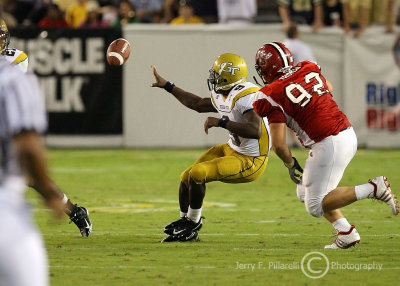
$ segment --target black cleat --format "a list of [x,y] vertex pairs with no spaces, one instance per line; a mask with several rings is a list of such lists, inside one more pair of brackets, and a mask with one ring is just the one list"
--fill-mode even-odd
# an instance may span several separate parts
[[176,237],[178,236],[169,235],[162,240],[161,243],[176,242],[180,242],[195,241],[199,241],[198,234],[198,233],[199,232],[195,231],[186,236]]
[[168,236],[161,240],[161,243],[175,242],[179,242],[179,241],[178,237],[172,235],[168,235]]
[[164,227],[164,233],[168,234],[173,236],[173,232],[175,228],[181,227],[185,222],[186,221],[186,217],[185,217],[180,218],[180,219],[169,224]]
[[199,221],[196,223],[188,218],[186,217],[185,217],[182,222],[176,225],[175,226],[172,231],[172,235],[177,237],[182,241],[187,241],[192,239],[188,239],[193,233],[199,231],[202,227],[202,219],[205,217],[201,217]]
[[74,222],[77,226],[79,228],[80,232],[83,237],[88,237],[90,234],[92,230],[92,224],[89,218],[89,213],[86,208],[79,206],[75,204],[75,205],[71,212],[70,216],[71,222]]
[[178,237],[179,242],[195,241],[199,241],[200,240],[198,236],[198,232],[196,231],[191,231],[193,232],[182,235]]

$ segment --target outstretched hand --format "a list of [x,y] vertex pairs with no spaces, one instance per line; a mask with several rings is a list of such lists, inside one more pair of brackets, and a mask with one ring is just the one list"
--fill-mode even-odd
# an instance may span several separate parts
[[166,80],[158,74],[158,73],[155,66],[153,65],[151,66],[155,80],[155,82],[154,82],[149,86],[154,87],[164,88],[167,81],[168,80]]

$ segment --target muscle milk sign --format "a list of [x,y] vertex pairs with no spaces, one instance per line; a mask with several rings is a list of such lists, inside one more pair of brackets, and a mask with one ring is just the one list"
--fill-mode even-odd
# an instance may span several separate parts
[[116,38],[121,37],[121,30],[112,28],[110,29],[53,29],[49,30],[33,29],[19,29],[11,31],[12,36],[10,47],[20,49],[27,53],[29,60],[29,66],[28,71],[33,72],[38,75],[41,86],[46,99],[46,108],[49,114],[49,134],[122,134],[122,69],[109,67],[105,59],[105,54],[108,44]]

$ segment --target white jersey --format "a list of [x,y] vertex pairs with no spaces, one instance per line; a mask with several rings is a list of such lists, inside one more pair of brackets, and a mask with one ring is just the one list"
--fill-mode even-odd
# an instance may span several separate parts
[[34,75],[28,75],[22,72],[18,67],[11,64],[4,57],[0,57],[0,190],[0,229],[3,230],[0,236],[0,285],[43,286],[48,286],[48,266],[46,252],[40,235],[33,224],[29,208],[25,202],[23,194],[26,187],[24,176],[17,157],[17,150],[13,138],[24,130],[44,131],[46,124],[44,104],[44,100],[41,94],[38,83]]
[[[227,116],[231,122],[245,123],[244,114],[253,109],[252,102],[252,95],[259,90],[259,87],[249,82],[245,82],[237,85],[233,88],[227,96],[223,96],[213,91],[211,93],[211,100],[213,105],[221,116]],[[249,156],[257,156],[268,155],[271,145],[269,126],[266,116],[262,121],[262,134],[260,139],[244,138],[230,132],[230,138],[228,142],[229,146],[237,152]]]
[[9,191],[13,193],[21,193],[25,188],[22,172],[17,159],[15,146],[13,144],[13,137],[22,131],[27,130],[33,130],[42,133],[45,129],[47,125],[45,112],[44,99],[40,91],[39,85],[35,76],[25,74],[17,67],[12,65],[3,58],[0,58],[0,151],[0,181],[0,193],[4,191]]
[[22,71],[26,73],[28,68],[28,57],[26,53],[22,51],[15,49],[6,49],[3,55],[7,61],[19,67],[21,71]]

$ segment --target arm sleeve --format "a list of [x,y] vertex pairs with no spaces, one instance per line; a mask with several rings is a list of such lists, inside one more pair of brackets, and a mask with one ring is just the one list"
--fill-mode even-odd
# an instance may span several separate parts
[[266,116],[268,118],[268,122],[271,123],[286,123],[286,119],[282,111],[279,107],[271,107]]

